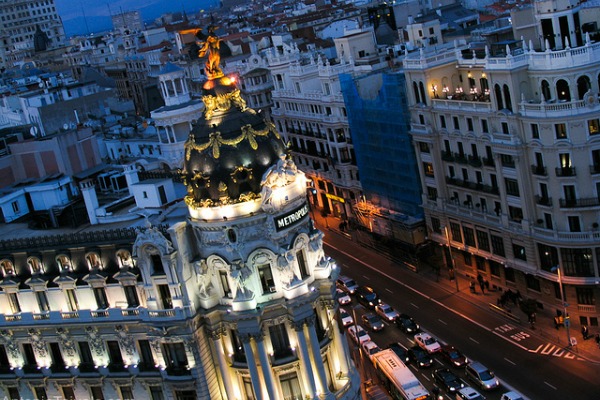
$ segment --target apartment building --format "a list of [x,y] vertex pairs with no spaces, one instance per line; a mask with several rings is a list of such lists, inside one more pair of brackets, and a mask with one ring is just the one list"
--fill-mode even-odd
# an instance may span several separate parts
[[562,311],[564,302],[573,322],[596,326],[598,322],[597,307],[600,259],[598,211],[600,207],[600,109],[598,98],[600,89],[599,44],[595,42],[598,8],[566,0],[562,1],[538,1],[511,11],[515,40],[483,43],[456,42],[437,46],[434,53],[423,49],[408,56],[404,61],[411,117],[411,127],[422,186],[422,199],[430,237],[441,245],[451,245],[455,266],[471,276],[482,274],[495,286],[519,291],[524,297],[535,298],[540,306]]

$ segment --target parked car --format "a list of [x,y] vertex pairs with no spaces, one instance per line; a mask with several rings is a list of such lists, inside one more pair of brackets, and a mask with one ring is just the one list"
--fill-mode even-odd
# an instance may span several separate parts
[[447,346],[442,346],[441,351],[441,355],[444,360],[454,367],[464,367],[468,363],[468,359],[457,349],[453,346],[445,345]]
[[406,364],[408,364],[410,361],[408,353],[408,350],[398,343],[395,342],[388,345],[388,349],[391,349],[397,355],[400,360]]
[[499,382],[494,373],[482,364],[478,362],[472,362],[467,365],[465,369],[466,375],[469,379],[476,383],[481,389],[486,390],[493,390],[499,386]]
[[347,292],[345,292],[342,290],[338,288],[337,290],[336,288],[336,294],[338,302],[341,305],[346,305],[350,303],[351,303],[352,300]]
[[344,309],[340,308],[339,310],[340,316],[341,321],[343,326],[346,327],[354,323],[353,317]]
[[420,327],[413,318],[406,314],[400,314],[395,321],[397,326],[405,333],[410,334],[415,334],[420,331]]
[[419,368],[428,368],[432,366],[433,362],[432,356],[420,347],[415,345],[408,350],[408,355],[410,362],[415,364]]
[[375,342],[371,341],[366,341],[361,344],[361,347],[371,360],[373,355],[381,351],[381,349]]
[[374,331],[379,331],[383,330],[385,326],[383,322],[379,316],[373,313],[366,313],[368,314],[364,314],[361,318],[364,325],[367,329],[370,329]]
[[450,393],[454,393],[463,388],[467,386],[463,381],[448,368],[440,368],[435,370],[432,374],[432,376],[437,383],[445,390]]
[[399,315],[399,313],[390,306],[385,303],[381,302],[381,303],[375,306],[375,312],[383,319],[389,322],[394,322]]
[[380,303],[380,299],[376,293],[371,287],[367,286],[359,286],[355,293],[357,298],[358,302],[370,309],[374,309],[375,306]]
[[511,391],[503,394],[502,395],[500,399],[501,400],[525,400],[525,396],[515,391]]
[[476,390],[473,388],[469,386],[466,387],[461,389],[457,391],[456,396],[456,400],[485,400],[485,397]]
[[418,346],[419,346],[425,350],[429,353],[435,353],[441,351],[441,346],[437,340],[427,333],[423,332],[415,335],[414,339]]
[[364,342],[372,340],[367,332],[362,326],[358,325],[352,325],[348,327],[348,332],[351,338],[354,342],[358,344],[362,344]]
[[354,280],[346,276],[340,275],[336,281],[336,287],[342,290],[347,293],[352,294],[354,294],[358,286]]

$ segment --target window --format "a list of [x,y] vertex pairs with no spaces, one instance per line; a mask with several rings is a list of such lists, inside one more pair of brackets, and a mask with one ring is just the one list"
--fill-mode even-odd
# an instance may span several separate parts
[[134,308],[139,306],[139,300],[136,286],[132,285],[127,285],[123,287],[128,305],[128,308]]
[[18,213],[19,211],[19,205],[17,201],[12,202],[11,204],[13,211],[13,212]]
[[488,121],[486,119],[482,119],[481,122],[482,132],[485,133],[489,133]]
[[308,266],[306,260],[304,253],[305,252],[301,249],[296,252],[296,257],[300,271],[301,279],[304,279],[309,276]]
[[36,291],[35,293],[37,302],[40,310],[40,312],[46,312],[50,311],[50,309],[47,295],[45,291]]
[[150,396],[151,400],[165,400],[163,390],[161,386],[149,386]]
[[75,289],[65,289],[65,293],[67,297],[67,303],[69,307],[69,311],[76,311],[80,308],[78,308],[78,303],[75,291]]
[[521,245],[513,243],[512,248],[513,246],[513,254],[514,258],[519,259],[525,261],[527,261],[525,247]]
[[118,341],[112,341],[110,340],[106,342],[108,353],[109,359],[109,363],[114,367],[123,367],[124,365],[120,347]]
[[583,305],[595,305],[595,301],[594,290],[595,289],[589,288],[576,287],[577,303]]
[[163,265],[161,256],[158,254],[153,254],[150,256],[153,269],[153,275],[163,275],[165,274],[164,267]]
[[595,135],[599,133],[600,133],[600,123],[599,119],[591,119],[593,120],[588,120],[588,131],[589,135]]
[[285,357],[291,356],[292,354],[288,334],[286,329],[285,324],[280,324],[269,327],[269,333],[271,341],[273,348],[273,355],[275,359],[279,359]]
[[468,251],[464,251],[462,252],[463,256],[463,260],[465,265],[467,266],[471,266],[472,264],[472,257],[471,253],[467,252]]
[[68,400],[74,400],[76,399],[74,391],[73,386],[63,386],[62,389],[63,395],[63,399]]
[[109,305],[105,290],[105,288],[101,287],[96,287],[98,288],[93,288],[93,291],[97,306],[98,309],[101,310],[109,308]]
[[523,213],[522,208],[519,207],[509,206],[509,215],[511,220],[517,222],[521,222],[523,219]]
[[296,372],[280,375],[280,382],[283,394],[284,399],[302,399],[302,393],[301,388]]
[[431,224],[433,232],[440,233],[442,232],[441,227],[441,223],[439,219],[434,217],[431,217]]
[[515,161],[513,156],[512,155],[504,154],[500,154],[500,159],[502,166],[512,168],[516,167],[515,166]]
[[505,280],[508,282],[515,282],[515,273],[513,268],[508,267],[504,269],[505,273]]
[[519,195],[519,188],[518,181],[515,179],[509,178],[505,178],[505,182],[507,195],[515,196],[518,197]]
[[88,264],[88,268],[91,269],[101,268],[101,261],[97,253],[88,253],[85,258]]
[[121,395],[121,399],[124,400],[132,400],[134,399],[133,395],[132,388],[131,386],[120,386],[119,389]]
[[505,255],[505,251],[502,237],[494,235],[490,235],[491,241],[492,252],[497,255],[504,257]]
[[581,232],[581,227],[580,220],[579,216],[568,216],[568,223],[570,232]]
[[228,279],[228,275],[226,271],[223,270],[219,270],[219,276],[222,288],[224,293],[224,297],[232,297],[232,294]]
[[27,261],[28,264],[30,268],[32,275],[38,274],[43,272],[42,264],[39,258],[35,257],[30,257]]
[[430,151],[429,144],[425,142],[418,142],[420,151],[424,153],[430,153]]
[[540,138],[539,131],[539,125],[537,124],[530,124],[531,133],[532,139],[538,139]]
[[464,241],[464,245],[475,247],[476,245],[475,241],[474,232],[472,228],[467,227],[463,227]]
[[44,387],[38,386],[39,387],[35,387],[33,391],[34,391],[35,397],[39,400],[48,400],[48,397],[46,391]]
[[541,291],[540,287],[540,283],[539,279],[538,279],[532,275],[528,274],[526,274],[526,285],[528,289],[539,292]]
[[440,118],[440,122],[441,128],[446,129],[447,125],[446,127],[446,121],[445,116],[442,116],[441,114]]
[[434,172],[432,163],[428,162],[423,162],[423,166],[424,174],[429,177],[433,177],[434,176]]
[[105,398],[101,386],[90,386],[90,390],[92,397],[91,399],[94,400],[105,400]]
[[79,353],[80,359],[80,363],[79,367],[83,370],[86,366],[87,367],[93,368],[94,364],[92,352],[88,342],[78,342]]
[[485,251],[490,251],[490,247],[488,233],[480,230],[476,229],[476,233],[478,246],[479,249]]
[[161,303],[163,309],[172,309],[173,307],[171,292],[169,286],[166,284],[157,285],[157,287]]
[[565,123],[558,123],[560,124],[555,124],[555,129],[556,139],[565,139],[567,138],[567,134],[566,125]]
[[460,130],[460,126],[458,117],[456,116],[454,116],[453,119],[453,125],[455,130]]
[[549,272],[553,268],[558,264],[558,252],[556,248],[551,246],[546,245],[538,242],[538,253],[540,260],[540,267],[544,270]]
[[450,228],[451,236],[453,241],[461,243],[463,242],[461,232],[460,226],[458,223],[450,222]]
[[467,121],[468,131],[472,132],[474,129],[473,125],[473,121],[472,118],[467,118]]
[[8,297],[12,313],[15,314],[20,313],[21,309],[17,293],[8,293]]
[[[245,400],[256,400],[256,395],[255,397],[254,391],[251,380],[251,378],[247,376],[243,377],[243,383],[245,395]],[[290,399],[294,397],[289,397]]]
[[187,370],[188,363],[187,356],[185,349],[184,344],[180,342],[181,343],[166,343],[162,345],[163,354],[167,368],[167,369],[171,369],[170,373],[177,372],[182,372],[184,368]]
[[507,135],[510,134],[509,129],[508,123],[506,122],[502,122],[501,125],[502,129],[502,133]]
[[146,371],[155,369],[155,362],[154,358],[149,341],[147,340],[138,340],[138,344],[140,360],[138,365],[141,371]]
[[563,272],[565,276],[588,277],[594,277],[594,271],[592,259],[592,250],[588,248],[560,248]]
[[259,273],[260,280],[263,293],[269,293],[275,289],[275,285],[272,273],[270,264],[261,264],[263,265],[258,265],[257,269]]
[[544,217],[545,225],[546,229],[553,229],[553,227],[552,214],[548,213],[544,213]]
[[437,188],[433,187],[427,186],[427,198],[430,200],[434,200],[434,202],[437,198],[437,193],[438,195]]

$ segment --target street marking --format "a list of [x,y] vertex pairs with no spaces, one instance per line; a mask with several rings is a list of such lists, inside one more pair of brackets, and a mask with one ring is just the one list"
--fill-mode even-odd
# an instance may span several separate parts
[[386,288],[385,290],[390,293],[393,294],[393,290],[392,292],[391,290]]
[[370,278],[366,276],[363,275],[363,279],[364,277],[365,279],[370,280]]
[[477,344],[480,344],[478,341],[471,337],[469,337],[469,339]]
[[[576,355],[570,352],[567,352],[564,357],[564,358],[571,359],[575,359]],[[579,356],[578,359],[581,359]]]
[[548,355],[557,347],[549,342],[544,348],[544,349],[540,351],[540,354],[547,355]]
[[565,354],[565,350],[563,349],[558,348],[552,355],[557,357],[561,357]]
[[549,383],[545,381],[544,380],[544,384],[545,384],[555,390],[557,390],[557,388]]
[[411,302],[410,305],[411,305],[415,308],[420,309],[418,308],[420,307],[415,304]]
[[507,358],[504,358],[504,360],[505,360],[514,366],[515,365],[517,364],[513,362]]
[[508,332],[512,330],[516,329],[515,326],[509,324],[505,324],[495,328],[494,329],[500,332]]
[[446,322],[440,319],[438,319],[439,322],[445,325],[448,325]]
[[527,333],[522,331],[521,332],[514,334],[510,336],[512,339],[516,341],[520,341],[526,339],[531,336]]

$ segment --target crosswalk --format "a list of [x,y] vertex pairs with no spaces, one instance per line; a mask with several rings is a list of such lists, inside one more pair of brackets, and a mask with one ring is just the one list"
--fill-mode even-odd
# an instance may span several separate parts
[[528,349],[530,353],[535,353],[546,356],[561,357],[559,358],[582,360],[582,358],[560,346],[556,344],[548,342],[544,343],[541,343],[529,333],[520,329],[520,328],[511,324],[504,324],[494,328],[496,332],[510,338],[513,341],[518,343]]

